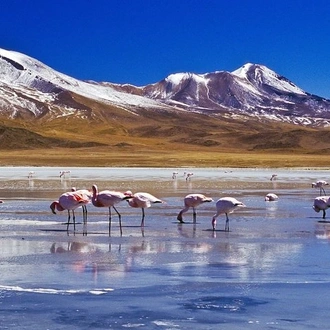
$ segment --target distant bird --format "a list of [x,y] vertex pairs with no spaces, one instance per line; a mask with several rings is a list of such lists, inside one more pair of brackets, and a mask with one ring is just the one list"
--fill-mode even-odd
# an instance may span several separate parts
[[326,193],[323,187],[329,185],[329,183],[328,182],[323,180],[318,180],[320,181],[317,181],[313,183],[312,184],[312,188],[320,188],[320,197],[322,194],[322,190],[325,196],[326,194]]
[[152,205],[150,204],[160,203],[164,203],[163,201],[154,196],[149,193],[143,192],[137,192],[129,199],[127,199],[129,205],[134,208],[141,208],[142,212],[141,227],[144,227],[145,211],[143,209],[148,208]]
[[180,223],[184,223],[182,214],[185,213],[191,208],[193,208],[193,222],[196,223],[196,207],[203,203],[208,202],[213,202],[213,199],[202,194],[194,193],[196,194],[190,194],[184,197],[184,206],[185,206],[179,213],[177,217],[177,219]]
[[326,211],[330,206],[330,196],[319,196],[314,199],[314,203],[313,208],[317,213],[321,211],[322,209],[323,213],[323,217],[321,218],[325,219],[326,215]]
[[[55,201],[51,203],[50,207],[54,215],[55,213],[56,215],[56,210],[58,211],[62,211],[66,210],[68,211],[68,215],[67,230],[68,231],[71,218],[70,211],[72,211],[72,215],[74,227],[74,231],[75,229],[75,215],[74,210],[89,203],[90,199],[85,195],[78,192],[66,192],[59,197],[58,201]],[[87,215],[87,214],[83,213],[84,222],[88,220],[86,219]]]
[[271,179],[270,177],[270,181],[273,181],[277,179],[277,174],[272,174]]
[[193,175],[194,174],[190,172],[186,174],[186,181],[190,180],[190,179]]
[[70,170],[63,170],[61,171],[60,172],[59,178],[60,177],[61,178],[66,176],[66,174],[69,174],[70,176],[71,172]]
[[215,215],[213,216],[212,223],[213,230],[215,230],[216,226],[216,218],[221,214],[225,214],[226,216],[225,231],[229,231],[229,219],[228,214],[233,212],[236,209],[240,207],[245,207],[246,205],[236,199],[232,197],[224,197],[219,199],[216,203],[216,207],[217,211]]
[[34,171],[29,171],[28,176],[29,179],[31,179],[35,173]]
[[92,204],[96,207],[108,207],[109,211],[109,237],[111,234],[111,207],[114,209],[117,214],[119,218],[120,233],[122,236],[122,228],[121,215],[116,208],[115,205],[121,202],[122,201],[132,197],[132,192],[128,191],[124,193],[116,191],[105,190],[98,192],[98,190],[97,185],[93,185],[92,188],[93,193],[92,198]]
[[173,172],[172,175],[172,179],[176,179],[178,174],[178,172]]
[[272,193],[268,193],[265,197],[265,201],[276,201],[278,200],[278,196],[276,194]]

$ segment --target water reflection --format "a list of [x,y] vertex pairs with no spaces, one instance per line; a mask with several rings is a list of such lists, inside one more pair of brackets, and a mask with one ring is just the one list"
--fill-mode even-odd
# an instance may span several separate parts
[[[59,192],[71,190],[71,186],[84,187],[91,187],[95,180],[90,178],[86,178],[87,174],[99,180],[106,177],[104,170],[97,171],[75,169],[70,176],[59,178],[58,171],[40,169],[32,178],[26,179],[26,169],[20,180],[6,179],[0,190],[9,199],[0,210],[0,224],[3,237],[15,237],[0,241],[1,252],[5,258],[9,255],[19,258],[28,254],[39,255],[45,252],[41,247],[47,243],[47,252],[65,264],[72,257],[72,263],[80,263],[79,256],[87,272],[95,268],[99,272],[129,272],[147,267],[166,269],[178,276],[182,276],[193,267],[202,273],[214,275],[215,269],[221,270],[221,274],[242,281],[257,276],[275,276],[276,270],[283,271],[283,261],[292,260],[300,255],[305,238],[301,233],[314,232],[314,212],[311,206],[315,192],[307,184],[316,173],[293,172],[291,177],[287,171],[279,171],[277,180],[269,182],[271,170],[257,172],[250,170],[235,170],[226,172],[220,169],[196,169],[188,181],[180,172],[173,179],[171,170],[150,169],[146,171],[137,170],[138,180],[131,180],[134,170],[121,169],[108,169],[107,173],[118,172],[120,177],[104,180],[99,184],[105,188],[138,191],[147,191],[167,201],[167,205],[148,209],[148,217],[145,228],[129,224],[141,221],[139,215],[125,203],[121,204],[123,213],[124,231],[123,238],[116,234],[112,237],[108,237],[103,212],[90,206],[88,216],[88,231],[82,226],[73,236],[67,237],[58,227],[66,216],[52,218],[49,209],[49,203],[59,196]],[[211,230],[211,219],[215,209],[214,204],[201,209],[197,224],[190,223],[180,224],[175,219],[182,206],[182,200],[188,193],[199,193],[203,191],[215,199],[231,194],[243,199],[248,208],[231,219],[232,227],[229,233]],[[329,224],[318,224],[315,234],[317,238],[330,238]],[[277,202],[265,202],[263,196],[272,188],[276,188],[281,197]],[[294,190],[292,182],[298,176],[301,181],[294,181]],[[48,242],[60,242],[65,239],[69,242],[53,243]],[[85,231],[88,235],[82,238]]]
[[330,239],[330,221],[318,221],[316,224],[315,234],[317,238],[322,239]]
[[62,244],[54,243],[51,245],[50,252],[53,253],[63,253],[70,252],[89,253],[93,253],[97,251],[96,247],[90,244],[80,242],[76,242],[74,241],[72,242],[68,242],[64,245]]

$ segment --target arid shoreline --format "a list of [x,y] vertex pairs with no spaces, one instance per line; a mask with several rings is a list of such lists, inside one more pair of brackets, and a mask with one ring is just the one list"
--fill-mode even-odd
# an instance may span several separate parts
[[325,155],[285,153],[267,153],[241,152],[230,153],[228,152],[217,152],[213,151],[209,152],[201,151],[162,150],[158,151],[150,150],[109,150],[89,148],[66,149],[49,149],[1,151],[0,166],[63,166],[110,167],[225,167],[248,168],[286,168],[293,167],[316,168],[320,167],[325,168],[330,168],[330,159],[329,155]]

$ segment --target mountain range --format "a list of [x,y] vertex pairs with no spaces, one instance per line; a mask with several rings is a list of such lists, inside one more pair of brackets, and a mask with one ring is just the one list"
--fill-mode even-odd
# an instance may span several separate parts
[[140,145],[144,144],[174,146],[174,148],[183,148],[194,145],[202,148],[260,150],[293,150],[301,152],[329,152],[330,122],[330,100],[306,92],[289,80],[263,65],[247,63],[233,72],[219,71],[204,74],[188,73],[173,73],[159,82],[140,87],[127,84],[116,84],[108,82],[82,81],[58,72],[39,61],[21,53],[0,49],[0,148],[4,149],[70,147],[70,148],[108,146],[117,147]]

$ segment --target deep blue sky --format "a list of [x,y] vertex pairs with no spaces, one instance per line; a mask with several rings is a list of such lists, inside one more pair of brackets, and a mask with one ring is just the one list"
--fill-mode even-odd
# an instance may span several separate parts
[[289,79],[306,91],[321,96],[330,98],[330,0],[257,0],[253,1],[235,0],[122,0],[32,0],[2,0],[0,10],[0,47],[21,52],[37,59],[57,70],[76,78],[117,83],[129,83],[140,86],[159,81],[171,73],[182,72],[204,73],[223,70],[232,71],[249,62],[262,64]]

